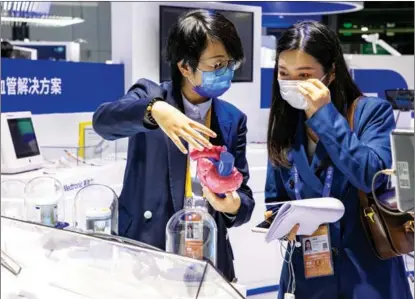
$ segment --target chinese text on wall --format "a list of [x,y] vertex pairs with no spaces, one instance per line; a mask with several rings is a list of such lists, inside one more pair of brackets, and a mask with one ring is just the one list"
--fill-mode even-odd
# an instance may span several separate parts
[[61,78],[45,78],[47,77],[39,78],[35,77],[31,78],[23,77],[6,77],[6,79],[1,81],[1,95],[7,95],[11,96],[18,95],[62,95],[62,82]]

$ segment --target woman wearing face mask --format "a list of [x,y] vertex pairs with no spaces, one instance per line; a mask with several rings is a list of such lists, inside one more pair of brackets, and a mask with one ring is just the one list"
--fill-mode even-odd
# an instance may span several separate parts
[[243,176],[243,183],[237,192],[226,194],[226,198],[220,198],[208,190],[202,190],[197,178],[193,177],[191,194],[200,196],[205,195],[213,209],[209,209],[216,221],[218,229],[217,252],[217,266],[229,280],[234,280],[233,254],[227,235],[227,228],[241,225],[249,221],[254,207],[252,193],[247,184],[249,173],[245,154],[246,150],[246,116],[234,106],[217,98],[230,88],[234,72],[244,58],[241,42],[234,25],[221,14],[202,10],[190,12],[180,18],[170,31],[167,50],[167,57],[171,67],[172,81],[160,85],[145,79],[138,80],[121,100],[101,105],[93,116],[94,129],[105,139],[112,140],[129,136],[128,157],[124,185],[119,201],[119,231],[120,235],[150,244],[165,249],[165,230],[167,222],[174,213],[183,208],[185,196],[190,191],[185,188],[186,173],[188,173],[188,149],[183,141],[197,149],[209,148],[213,145],[225,145],[227,149],[235,158],[235,166]]
[[[296,239],[303,246],[288,249],[292,251],[292,268],[284,262],[280,281],[279,298],[283,299],[285,293],[295,293],[295,299],[407,299],[412,298],[402,257],[382,260],[376,257],[365,235],[360,218],[358,190],[370,192],[372,179],[377,171],[390,167],[392,163],[390,143],[390,133],[395,126],[392,108],[387,101],[377,98],[362,97],[357,103],[354,120],[354,132],[350,128],[346,116],[354,101],[363,95],[349,74],[338,39],[335,34],[323,25],[316,22],[301,22],[288,29],[278,41],[274,85],[274,92],[269,122],[268,137],[268,149],[269,161],[265,194],[267,203],[281,201],[323,197],[334,197],[340,199],[345,206],[345,213],[342,219],[336,223],[322,226],[316,233],[330,242],[321,244],[312,243],[313,253],[305,253],[305,240],[315,241],[307,236],[296,236],[299,226],[295,226],[289,235],[289,239]],[[321,253],[328,248],[330,254],[313,261],[313,255]],[[293,269],[295,280],[291,279]],[[325,271],[317,272],[317,267]]]

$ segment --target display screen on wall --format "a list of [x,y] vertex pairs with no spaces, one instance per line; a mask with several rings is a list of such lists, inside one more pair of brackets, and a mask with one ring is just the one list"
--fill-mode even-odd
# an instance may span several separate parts
[[404,111],[414,110],[414,90],[404,89],[397,89],[395,90],[385,90],[386,98],[392,105],[393,109]]
[[[254,16],[252,12],[216,10],[222,14],[235,25],[242,42],[245,58],[245,62],[235,73],[233,82],[253,82],[253,26]],[[168,39],[170,29],[179,17],[186,12],[196,8],[189,8],[166,6],[160,6],[160,82],[168,81],[171,80],[170,67],[166,60],[166,50]]]
[[32,48],[37,50],[37,59],[40,60],[58,60],[65,61],[66,59],[66,46],[62,45],[63,46],[57,45],[36,45],[28,44],[28,47]]

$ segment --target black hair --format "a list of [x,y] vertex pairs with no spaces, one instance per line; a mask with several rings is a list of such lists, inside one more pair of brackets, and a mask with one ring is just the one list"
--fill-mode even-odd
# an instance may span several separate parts
[[13,47],[9,42],[5,41],[1,41],[1,57],[4,58],[11,58],[12,56],[13,51]]
[[268,126],[267,141],[268,155],[270,160],[274,166],[280,166],[289,167],[290,165],[286,155],[293,144],[298,122],[299,115],[304,112],[291,107],[287,102],[282,99],[278,79],[278,64],[279,56],[283,51],[290,50],[300,50],[315,58],[322,66],[328,78],[331,71],[335,75],[334,80],[330,83],[329,88],[331,96],[331,101],[342,115],[346,116],[347,110],[351,105],[355,99],[362,95],[362,93],[352,79],[346,64],[340,44],[339,40],[335,33],[323,24],[315,21],[304,21],[295,24],[284,32],[278,41],[277,46],[277,53],[274,74],[272,102],[271,107]]
[[176,94],[181,92],[182,82],[182,75],[177,65],[178,62],[183,61],[183,65],[187,63],[191,67],[194,72],[199,64],[200,57],[207,46],[209,39],[215,40],[221,42],[224,46],[228,54],[233,59],[237,61],[242,61],[244,57],[243,49],[241,41],[234,24],[218,12],[210,10],[193,10],[186,13],[180,17],[170,30],[167,46],[167,51],[166,60],[170,63],[172,83],[173,83],[173,90]]

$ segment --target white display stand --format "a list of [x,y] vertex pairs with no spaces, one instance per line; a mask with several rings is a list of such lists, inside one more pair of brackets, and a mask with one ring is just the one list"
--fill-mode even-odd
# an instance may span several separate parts
[[[82,188],[90,184],[101,184],[109,186],[116,192],[117,196],[120,194],[122,187],[126,162],[125,160],[119,160],[106,163],[101,166],[79,166],[68,168],[46,168],[19,174],[11,175],[2,175],[0,180],[19,180],[25,183],[29,182],[32,179],[43,176],[51,176],[57,179],[63,184],[66,202],[65,207],[65,222],[72,223],[73,204],[73,200],[77,192]],[[23,200],[16,201],[14,198],[16,205],[21,205],[22,207],[15,207],[15,210],[23,210]],[[7,201],[7,198],[2,198],[2,202]],[[22,215],[17,215],[17,218],[22,219]]]

